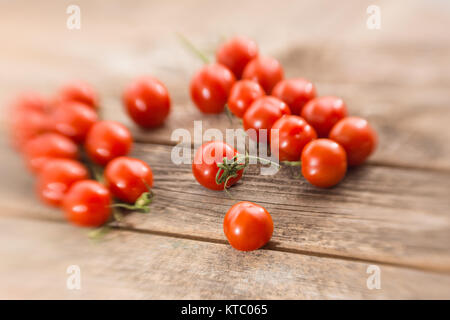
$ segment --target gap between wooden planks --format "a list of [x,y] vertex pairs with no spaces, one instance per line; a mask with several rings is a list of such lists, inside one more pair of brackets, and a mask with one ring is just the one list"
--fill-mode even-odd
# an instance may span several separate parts
[[[350,115],[363,117],[367,118],[377,131],[379,138],[379,145],[374,155],[369,159],[369,163],[384,165],[437,170],[450,172],[450,145],[446,142],[450,141],[450,129],[447,125],[450,114],[450,109],[446,107],[450,102],[445,88],[439,87],[416,90],[406,87],[399,87],[343,84],[323,83],[320,87],[324,88],[324,94],[334,94],[342,97],[347,101]],[[141,130],[131,123],[124,113],[119,99],[112,99],[107,101],[109,108],[105,110],[105,118],[125,122],[131,129],[136,140],[143,143],[152,143],[168,145],[174,145],[178,142],[176,137],[172,137],[173,132],[178,129],[185,129],[190,133],[191,143],[194,139],[194,121],[201,121],[202,133],[211,128],[218,129],[225,135],[226,129],[242,128],[238,119],[234,119],[231,123],[225,114],[215,115],[202,115],[189,101],[174,105],[172,112],[166,124],[162,127],[151,131]],[[428,94],[423,94],[424,89]]]
[[[382,299],[449,299],[450,276],[383,265],[379,265],[381,276],[381,290],[371,290],[367,288],[367,263],[265,250],[243,253],[224,245],[156,235],[138,233],[115,229],[98,243],[87,239],[85,230],[62,224],[39,220],[27,220],[3,217],[0,221],[0,253],[2,257],[0,264],[1,299],[25,298],[58,299],[227,299]],[[68,277],[67,268],[72,265],[79,266],[81,273],[81,290],[67,290],[66,283]]]
[[[287,77],[302,75],[315,83],[320,95],[335,95],[343,97],[347,104],[351,115],[366,117],[378,131],[380,144],[371,161],[383,165],[425,168],[450,171],[450,129],[447,124],[450,118],[448,87],[450,83],[450,68],[446,62],[450,52],[450,47],[437,43],[428,47],[400,44],[376,47],[354,45],[347,47],[303,45],[293,44],[277,54],[286,69]],[[65,77],[69,74],[75,74],[79,68],[87,68],[86,72],[97,80],[92,83],[100,90],[105,118],[125,122],[133,131],[134,136],[137,141],[173,145],[171,134],[175,129],[184,128],[192,132],[193,120],[202,120],[203,129],[216,128],[225,132],[225,128],[237,128],[241,127],[236,119],[232,125],[225,115],[203,115],[191,104],[188,92],[188,86],[191,76],[199,66],[194,63],[185,63],[177,67],[176,71],[163,69],[155,74],[167,84],[173,103],[172,112],[165,125],[155,130],[147,131],[137,129],[124,113],[120,96],[123,89],[130,80],[129,76],[119,76],[110,69],[101,69],[101,64],[94,64],[98,69],[94,76],[91,66],[67,65],[63,69],[47,51],[39,53],[38,57],[49,60],[38,67],[46,69],[46,74],[35,80],[34,88],[39,91],[44,82],[46,91],[53,92],[61,83],[52,78]],[[21,67],[30,61],[30,56],[20,57],[6,57],[5,74],[13,74],[13,80],[9,77],[2,82],[4,90],[12,96],[13,92],[23,90],[23,79],[28,79],[29,69]],[[169,46],[165,51],[179,53],[176,49]],[[7,101],[10,96],[0,95],[1,101]],[[108,80],[98,78],[100,75]]]
[[[448,189],[445,174],[403,169],[417,167],[436,170],[448,170],[449,166],[448,88],[448,48],[440,48],[436,35],[445,38],[445,28],[436,28],[436,20],[427,17],[446,17],[446,11],[427,6],[420,23],[396,23],[400,21],[416,22],[422,8],[406,11],[397,3],[397,11],[383,3],[383,12],[396,18],[384,20],[382,41],[386,42],[386,35],[400,46],[386,49],[378,48],[355,49],[355,45],[334,50],[325,47],[311,48],[307,45],[273,54],[282,61],[290,75],[302,75],[318,83],[320,94],[339,94],[346,99],[353,114],[367,117],[375,124],[381,135],[381,144],[371,163],[382,164],[381,168],[367,166],[349,178],[342,189],[333,189],[328,195],[314,190],[307,185],[281,176],[274,180],[261,180],[250,175],[247,182],[234,190],[240,192],[248,185],[248,191],[241,196],[268,202],[261,196],[249,194],[262,189],[268,194],[271,189],[280,190],[274,182],[289,182],[293,192],[285,196],[290,203],[295,194],[305,198],[286,205],[279,199],[277,204],[268,204],[276,211],[280,210],[280,221],[287,221],[285,206],[304,224],[304,229],[296,230],[289,227],[275,236],[279,238],[290,237],[295,230],[301,237],[294,238],[300,246],[306,238],[305,247],[318,251],[332,252],[337,248],[339,255],[344,250],[376,256],[381,259],[406,261],[421,266],[428,256],[425,252],[430,249],[432,258],[424,267],[435,262],[441,253],[444,260],[448,258],[448,249],[444,245],[450,241],[442,234],[448,231],[448,205],[439,188]],[[108,37],[99,42],[98,37],[120,20],[110,19],[101,24],[105,30],[97,28],[80,42],[61,31],[55,15],[49,15],[46,23],[33,26],[22,23],[25,19],[16,19],[20,11],[21,18],[24,13],[16,8],[7,23],[14,27],[2,30],[17,30],[7,34],[15,39],[3,59],[2,69],[7,76],[1,84],[7,93],[11,92],[11,82],[21,89],[25,83],[36,89],[55,87],[63,79],[77,75],[91,81],[103,91],[112,93],[101,96],[116,95],[123,87],[125,78],[134,76],[132,69],[122,70],[111,62],[120,58],[131,61],[142,61],[142,69],[156,71],[156,75],[170,80],[167,70],[168,61],[172,63],[179,59],[167,59],[166,52],[180,53],[165,45],[164,62],[151,55],[150,43],[159,43],[149,38],[149,28],[136,28],[136,24],[149,19],[145,9],[138,8],[142,20],[128,18],[125,23],[133,29],[133,38],[121,37],[120,48],[115,45]],[[186,220],[199,224],[198,229],[213,227],[213,237],[219,236],[221,217],[231,201],[214,193],[209,193],[194,184],[188,170],[177,171],[192,189],[187,193],[180,188],[171,188],[175,182],[162,180],[163,171],[158,171],[159,195],[166,195],[154,217],[144,217],[153,229],[159,230]],[[331,18],[323,13],[322,5],[307,5],[316,9],[309,19],[287,19],[291,23],[274,24],[286,29],[277,30],[271,35],[286,34],[286,30],[309,30],[307,25],[321,26],[315,34],[327,37],[326,30],[350,34],[349,39],[355,38],[355,19],[349,19],[347,14],[334,18],[332,24],[324,23]],[[190,120],[200,118],[193,106],[187,104],[185,94],[175,97],[174,111],[169,121],[171,127],[178,118],[184,127]],[[23,202],[24,190],[28,190],[27,196],[32,197],[32,183],[29,179],[25,188],[16,189],[15,185],[26,173],[16,173],[5,180],[8,189],[17,190],[15,197],[9,197],[10,193],[2,193],[2,201]],[[187,70],[172,65],[174,78],[182,78],[183,87],[168,81],[175,95],[186,91],[186,85],[193,70]],[[161,135],[145,133],[136,134],[137,139],[166,144],[171,131],[160,130]],[[216,10],[217,16],[207,15],[208,19],[217,23],[229,18],[227,10]],[[49,50],[45,44],[56,39],[61,44],[60,51]],[[130,44],[137,40],[142,41],[144,50],[139,50]],[[170,203],[168,216],[161,220],[165,203]],[[199,212],[183,212],[183,202]],[[402,42],[408,39],[416,45],[402,49]],[[356,11],[351,3],[347,12],[364,12],[363,4]],[[184,9],[182,14],[171,20],[179,24],[186,15]],[[359,247],[354,241],[361,240],[374,248]],[[206,211],[207,200],[213,201],[212,213]],[[123,114],[114,111],[111,116],[123,121]],[[432,35],[425,44],[415,40]],[[117,8],[113,11],[123,19],[123,10]],[[259,25],[264,27],[265,19],[259,13]],[[227,119],[218,117],[214,120],[226,125]],[[314,243],[314,233],[325,236]],[[35,15],[34,10],[29,11],[25,18]],[[410,32],[411,24],[420,32]],[[371,179],[361,185],[358,179]],[[368,201],[361,208],[358,201]],[[113,111],[108,102],[106,112]],[[203,201],[196,206],[197,196]],[[203,218],[210,219],[207,223],[202,223]],[[336,235],[338,243],[331,243]],[[319,12],[323,19],[316,20]],[[126,42],[132,48],[127,51]],[[188,236],[190,230],[182,230]],[[295,213],[294,206],[301,208]],[[334,14],[339,10],[328,10]],[[77,65],[72,61],[83,61]],[[156,65],[165,62],[161,68]],[[384,165],[394,166],[386,169]]]
[[[273,216],[275,227],[274,236],[266,249],[359,260],[441,272],[450,272],[450,220],[448,215],[449,201],[445,194],[450,186],[449,174],[445,173],[367,165],[351,171],[343,182],[336,188],[325,190],[314,188],[302,179],[294,178],[298,174],[294,168],[284,168],[274,176],[259,176],[258,168],[252,167],[247,171],[241,183],[231,189],[232,199],[223,192],[209,191],[197,184],[192,175],[190,165],[175,166],[170,159],[170,146],[138,144],[133,155],[149,163],[154,169],[156,198],[149,215],[131,213],[125,220],[127,228],[139,231],[226,244],[222,229],[223,216],[231,205],[240,200],[254,201],[266,207]],[[48,210],[32,211],[29,207],[40,206],[34,196],[32,179],[23,170],[10,151],[2,154],[2,181],[0,185],[1,203],[4,208],[22,208],[23,216],[37,216],[41,218],[62,219],[60,215]]]
[[[316,84],[320,95],[340,95],[347,102],[352,115],[367,117],[380,133],[380,145],[372,160],[377,164],[450,170],[450,129],[447,124],[450,118],[448,87],[450,83],[450,66],[447,62],[450,50],[445,37],[448,33],[442,22],[450,13],[437,4],[432,6],[415,3],[405,12],[402,5],[386,2],[382,4],[385,15],[396,19],[385,18],[382,32],[365,31],[363,17],[367,6],[354,0],[344,6],[329,2],[307,1],[290,5],[298,9],[287,12],[266,9],[254,15],[252,2],[240,7],[240,13],[254,18],[236,21],[233,26],[242,32],[256,35],[263,52],[279,59],[285,68],[287,77],[300,76],[308,78]],[[171,144],[170,135],[175,128],[191,128],[193,120],[203,118],[205,126],[222,129],[230,126],[225,116],[204,117],[189,103],[188,84],[191,76],[202,64],[182,48],[170,30],[182,24],[194,35],[210,41],[215,37],[204,30],[205,20],[223,27],[230,18],[228,10],[232,10],[232,5],[221,2],[211,2],[207,9],[189,1],[180,6],[163,4],[144,4],[125,13],[120,6],[108,6],[108,17],[103,17],[101,8],[86,2],[81,5],[94,17],[100,15],[103,23],[87,24],[85,31],[73,33],[59,27],[61,22],[58,10],[65,7],[47,3],[40,8],[46,16],[45,23],[34,24],[36,10],[22,8],[20,4],[8,4],[9,19],[4,20],[4,36],[11,44],[0,53],[0,63],[4,76],[0,81],[5,94],[0,93],[2,101],[10,94],[28,87],[53,93],[56,88],[69,78],[81,76],[99,89],[104,103],[106,118],[126,121],[120,105],[120,93],[130,80],[143,72],[150,72],[166,83],[173,99],[173,111],[165,127],[151,132],[135,131],[135,138],[143,142]],[[148,12],[154,13],[154,23],[164,17],[164,30],[142,28],[142,23],[148,21]],[[280,19],[284,22],[272,24],[270,33],[259,31],[265,27],[268,16]],[[201,23],[185,13],[189,10],[205,17]],[[296,12],[310,12],[309,18],[298,19]],[[59,50],[52,50],[55,41],[61,44]],[[176,15],[167,21],[166,11]],[[292,30],[306,31],[292,36]],[[105,37],[113,29],[115,37]],[[334,10],[323,10],[323,3]],[[223,10],[207,10],[218,6]],[[403,21],[417,21],[411,25]],[[118,61],[134,62],[128,65]],[[117,42],[118,33],[121,41]]]

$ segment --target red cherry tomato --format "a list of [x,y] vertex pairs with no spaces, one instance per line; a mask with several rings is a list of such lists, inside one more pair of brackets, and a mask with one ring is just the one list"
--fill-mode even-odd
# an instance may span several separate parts
[[345,150],[337,143],[328,139],[318,139],[312,141],[305,146],[301,157],[302,169],[302,173],[306,180],[317,187],[326,188],[331,187],[340,182],[345,175],[347,167],[347,163]]
[[130,132],[123,124],[113,121],[99,121],[93,125],[86,136],[85,145],[85,149],[90,159],[100,165],[105,165],[114,158],[127,155],[130,151],[133,140]]
[[25,112],[19,111],[15,113],[12,113],[10,123],[10,134],[12,146],[19,151],[23,151],[24,147],[28,141],[37,136],[41,134],[49,131],[51,127],[49,119],[47,115],[41,112],[35,111],[31,111]]
[[282,80],[284,76],[284,72],[282,66],[276,59],[269,57],[262,56],[258,56],[258,57],[249,62],[245,68],[243,72],[242,78],[247,79],[258,82],[268,95],[273,91],[272,90],[277,83]]
[[170,111],[171,102],[168,91],[164,84],[155,78],[148,76],[137,79],[131,83],[125,90],[123,94],[123,103],[129,115],[135,123],[143,128],[154,128],[162,125],[165,120],[169,115]]
[[216,64],[205,65],[193,77],[190,84],[190,92],[192,100],[200,111],[204,113],[221,113],[223,110],[228,98],[229,93],[236,80],[232,72],[224,66],[216,63]]
[[291,79],[286,79],[279,82],[274,88],[272,92],[272,95],[287,103],[292,113],[296,115],[300,115],[303,108],[306,103],[310,100],[316,97],[316,89],[314,85],[310,82],[302,78],[295,78]]
[[57,106],[50,116],[54,124],[55,131],[68,137],[77,143],[81,143],[84,142],[86,136],[91,127],[97,120],[97,114],[90,106],[76,102],[66,102]]
[[264,91],[258,83],[248,80],[240,80],[235,83],[232,88],[230,94],[228,98],[228,107],[233,114],[239,118],[242,118],[245,112],[255,100],[265,95]]
[[245,201],[237,203],[231,207],[225,216],[223,226],[225,235],[233,248],[243,251],[249,251],[258,249],[265,245],[270,240],[273,233],[273,222],[271,216],[265,208],[250,202]]
[[145,192],[148,192],[153,185],[153,175],[151,167],[143,161],[127,157],[120,157],[109,162],[105,169],[105,179],[106,185],[113,196],[123,201],[130,203],[135,203],[138,198]]
[[8,119],[10,132],[10,136],[13,147],[19,151],[22,151],[24,146],[28,140],[40,134],[51,130],[46,112],[50,103],[39,94],[34,92],[24,92],[17,96],[11,103],[8,111],[9,113]]
[[32,111],[45,113],[48,110],[49,102],[43,97],[38,93],[34,92],[25,92],[18,95],[12,103],[12,113],[21,112],[32,112]]
[[[198,149],[195,155],[193,164],[192,165],[192,169],[195,179],[203,186],[212,190],[224,190],[224,182],[220,184],[216,184],[216,176],[219,169],[217,165],[219,163],[223,163],[223,158],[231,159],[238,154],[234,148],[224,142],[218,141],[212,141],[204,144]],[[229,180],[227,184],[227,188],[238,182],[242,178],[243,170],[236,171],[237,176]]]
[[[286,115],[275,122],[271,130],[271,139],[270,139],[272,154],[276,154],[278,151],[278,157],[280,161],[299,161],[301,157],[302,151],[305,145],[318,137],[314,129],[301,117],[293,115]],[[276,137],[277,131],[278,129],[278,140]]]
[[270,96],[265,96],[258,99],[252,103],[252,104],[245,113],[243,119],[243,126],[245,130],[253,129],[257,131],[255,132],[247,131],[250,138],[254,140],[259,141],[260,137],[260,129],[267,129],[267,138],[270,138],[270,130],[275,122],[283,116],[285,115],[289,115],[290,113],[289,107],[282,101],[277,98]]
[[36,188],[38,194],[43,202],[50,205],[60,207],[63,198],[73,183],[79,181],[88,179],[89,177],[88,171],[84,165],[77,161],[66,159],[55,159],[48,162],[41,171],[38,177]]
[[93,180],[83,180],[74,183],[64,197],[62,205],[67,220],[76,225],[84,227],[97,227],[102,225],[109,220],[111,209],[111,196],[109,190],[99,183]]
[[59,89],[58,95],[56,99],[58,103],[70,101],[74,102],[78,102],[86,105],[94,109],[98,108],[99,101],[97,93],[92,86],[82,81],[77,80],[66,84]]
[[244,37],[239,36],[232,38],[223,44],[219,47],[216,53],[216,58],[217,62],[225,66],[231,70],[237,79],[240,79],[243,71],[246,65],[253,59],[258,56],[258,48],[257,44],[253,41]]
[[372,154],[376,147],[378,140],[377,135],[375,131],[366,120],[358,117],[349,117],[341,120],[333,127],[330,133],[329,138],[339,143],[346,151],[348,164],[352,166],[358,165],[362,163]]
[[329,132],[336,123],[347,116],[347,108],[343,100],[339,98],[330,96],[320,97],[314,99],[310,101],[304,106],[302,110],[301,115],[316,131],[319,137],[328,137]]
[[24,154],[26,162],[31,171],[35,173],[40,172],[48,161],[55,158],[73,159],[77,159],[79,155],[78,147],[72,140],[62,135],[55,133],[44,133],[28,141],[24,147]]

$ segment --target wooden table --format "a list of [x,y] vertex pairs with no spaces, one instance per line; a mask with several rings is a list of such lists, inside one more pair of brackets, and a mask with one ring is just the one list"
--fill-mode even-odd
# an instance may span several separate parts
[[[33,178],[26,172],[19,156],[11,151],[6,138],[1,139],[0,194],[0,298],[182,298],[286,298],[290,299],[347,298],[450,298],[450,59],[450,3],[443,1],[263,1],[127,1],[80,1],[82,30],[67,30],[66,25],[68,1],[0,2],[0,75],[1,129],[5,137],[8,115],[5,103],[21,90],[32,89],[51,95],[61,83],[74,78],[84,79],[96,86],[101,94],[104,118],[120,120],[130,127],[136,139],[133,155],[148,162],[154,170],[156,197],[150,214],[130,213],[124,223],[96,243],[87,238],[87,231],[67,224],[61,214],[40,204],[33,192]],[[222,38],[235,34],[244,34],[257,40],[263,53],[277,57],[284,65],[287,77],[302,76],[315,82],[321,95],[333,94],[344,97],[352,114],[367,117],[380,134],[380,146],[367,164],[349,171],[344,181],[335,188],[320,191],[297,177],[295,168],[284,168],[274,176],[260,176],[258,167],[250,167],[241,183],[232,189],[233,200],[222,192],[208,191],[195,182],[189,165],[176,166],[170,160],[172,130],[179,128],[193,130],[193,120],[203,120],[203,129],[240,127],[237,122],[230,125],[225,115],[204,117],[191,103],[188,94],[189,79],[201,63],[180,45],[175,32],[182,32],[206,52],[212,52]],[[120,100],[121,91],[130,80],[141,74],[152,74],[168,85],[173,102],[172,113],[165,126],[153,131],[143,131],[136,128],[124,114]],[[263,249],[248,253],[238,252],[228,245],[222,231],[223,217],[229,207],[241,199],[262,204],[272,215],[276,227],[271,242]],[[381,30],[368,30],[366,7],[376,3],[381,9]],[[78,265],[81,271],[81,290],[68,290],[66,284],[69,265]],[[381,289],[368,289],[367,284],[369,265],[377,265],[381,273]]]

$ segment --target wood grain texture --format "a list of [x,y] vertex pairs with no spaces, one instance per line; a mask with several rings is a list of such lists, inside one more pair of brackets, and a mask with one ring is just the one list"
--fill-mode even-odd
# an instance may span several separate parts
[[[0,265],[0,299],[28,298],[51,299],[111,299],[115,298],[138,299],[246,299],[257,298],[278,299],[327,299],[346,298],[353,299],[450,298],[450,277],[418,271],[380,265],[381,279],[381,289],[369,290],[366,286],[368,265],[364,263],[264,250],[247,253],[239,252],[226,245],[114,230],[100,242],[93,242],[87,238],[85,230],[62,224],[39,221],[8,219],[0,219],[0,241],[7,244],[0,247],[1,260]],[[81,290],[68,290],[66,286],[68,275],[66,271],[69,265],[78,265],[81,271]],[[32,233],[35,237],[23,236]]]
[[[342,96],[347,102],[350,114],[366,118],[374,126],[379,136],[379,144],[374,155],[369,159],[369,163],[387,165],[450,171],[450,145],[446,142],[450,141],[450,131],[447,124],[450,119],[449,99],[444,88],[428,88],[423,91],[416,91],[411,88],[367,85],[362,85],[327,83],[317,83],[324,94]],[[177,128],[187,129],[194,140],[194,121],[201,120],[203,132],[211,128],[221,130],[224,136],[227,129],[242,128],[237,118],[231,123],[225,114],[219,115],[202,115],[192,104],[175,106],[170,118],[163,127],[150,131],[141,130],[131,123],[127,124],[132,129],[136,140],[141,142],[173,145],[178,142],[171,135]],[[120,102],[116,101],[116,111],[106,111],[105,114],[110,118],[114,118],[113,114],[119,114]]]
[[[287,69],[292,76],[304,76],[315,82],[320,94],[341,96],[347,103],[350,114],[367,118],[379,133],[379,146],[369,161],[387,165],[437,169],[450,171],[450,129],[447,124],[450,120],[450,98],[447,93],[449,84],[450,67],[442,70],[443,59],[450,55],[450,49],[434,50],[425,52],[403,49],[389,51],[383,48],[344,49],[332,48],[294,48],[280,55]],[[102,94],[103,118],[124,122],[132,131],[136,141],[172,145],[177,142],[170,137],[175,130],[181,128],[188,130],[193,137],[194,120],[202,120],[203,132],[211,128],[216,128],[224,132],[228,128],[241,128],[237,119],[231,124],[225,114],[217,115],[202,115],[190,101],[187,87],[194,70],[179,69],[175,78],[170,72],[165,73],[173,103],[171,115],[163,127],[151,131],[142,130],[132,123],[123,110],[120,94],[127,82],[122,78],[109,80],[107,91]],[[394,67],[396,61],[408,60],[412,60],[406,66],[417,65],[413,73],[406,67]],[[373,60],[387,61],[383,68],[373,68]],[[6,101],[13,96],[12,92],[22,85],[18,83],[16,89],[12,88],[2,99]],[[437,64],[426,65],[422,60],[425,56],[429,60],[442,62]],[[310,59],[308,54],[314,57],[317,52],[324,52],[325,58]],[[355,68],[352,61],[365,61],[366,65],[362,63]],[[314,73],[314,69],[321,70],[334,70],[329,73],[324,72]],[[18,60],[16,70],[23,61]],[[403,82],[399,82],[400,78],[407,79]],[[294,65],[299,65],[298,72]],[[328,54],[337,59],[332,60]],[[57,69],[50,72],[61,72]],[[55,83],[52,89],[58,88]],[[4,83],[8,87],[12,83]],[[347,61],[344,57],[351,57]]]
[[[338,4],[329,1],[288,1],[285,5],[290,8],[290,16],[273,3],[261,8],[256,16],[250,15],[257,2],[249,1],[239,4],[241,14],[252,16],[251,25],[237,13],[231,27],[228,23],[231,3],[210,2],[206,5],[195,1],[166,4],[151,4],[139,3],[125,16],[119,2],[111,1],[105,6],[95,2],[80,2],[85,23],[79,32],[70,31],[65,28],[65,8],[65,3],[43,2],[38,12],[33,8],[22,8],[21,2],[4,4],[9,15],[3,19],[0,37],[7,46],[0,54],[0,100],[3,106],[16,92],[29,88],[51,95],[62,82],[79,77],[90,81],[101,93],[105,118],[123,121],[132,129],[136,139],[143,142],[173,144],[171,133],[178,128],[185,128],[192,132],[193,120],[202,120],[204,130],[211,128],[221,129],[239,127],[238,121],[231,126],[225,116],[204,116],[189,102],[188,85],[191,76],[202,64],[179,43],[174,33],[183,25],[183,32],[201,47],[212,53],[220,40],[221,29],[204,30],[204,24],[210,22],[218,28],[231,28],[225,35],[239,31],[256,39],[264,53],[280,59],[288,77],[305,77],[316,83],[320,95],[337,95],[345,98],[351,114],[368,118],[380,134],[380,146],[370,161],[387,165],[450,170],[450,129],[447,124],[450,120],[450,98],[447,93],[450,82],[450,65],[446,63],[450,48],[446,41],[440,41],[450,32],[442,24],[450,15],[449,5],[438,3],[431,7],[419,1],[380,2],[383,12],[383,28],[379,31],[368,31],[365,24],[367,4],[357,1]],[[121,91],[131,79],[144,73],[150,73],[159,78],[168,86],[173,102],[172,113],[164,127],[151,131],[137,129],[126,116],[121,105]],[[202,14],[213,7],[203,19],[193,19],[184,13],[194,10],[198,16]],[[264,27],[269,16],[273,21],[283,18],[283,23],[273,23],[268,31]],[[395,22],[421,19],[427,23],[407,25]],[[46,24],[35,22],[37,12],[47,16]],[[301,19],[296,16],[302,12],[308,12],[308,18],[303,15]],[[52,50],[54,42],[59,42],[58,50]],[[99,13],[106,16],[98,25]],[[294,35],[292,30],[306,30]],[[152,19],[148,19],[148,12],[152,12]]]
[[[0,133],[5,134],[8,117],[7,101],[21,90],[33,89],[51,97],[62,83],[75,78],[85,79],[101,93],[103,116],[129,125],[137,141],[133,155],[149,162],[154,170],[156,199],[150,215],[131,213],[118,230],[96,245],[88,242],[84,231],[64,224],[61,212],[42,206],[34,195],[33,179],[24,169],[18,156],[12,154],[4,140],[0,140],[0,298],[387,298],[449,298],[450,246],[450,144],[450,99],[449,30],[450,6],[449,2],[416,0],[376,1],[382,11],[382,29],[370,32],[366,27],[368,2],[354,0],[343,3],[328,0],[290,1],[269,0],[262,6],[259,0],[203,1],[199,0],[161,1],[77,1],[82,11],[82,28],[79,32],[66,30],[67,2],[43,0],[37,5],[19,1],[0,1],[0,87]],[[203,129],[240,127],[237,121],[230,125],[225,115],[207,116],[200,114],[190,101],[187,88],[191,75],[202,65],[181,46],[174,34],[180,30],[210,56],[222,38],[235,34],[243,34],[257,40],[263,53],[278,58],[285,68],[287,77],[303,76],[313,81],[321,95],[338,95],[346,100],[351,114],[368,118],[380,134],[379,148],[367,165],[350,171],[343,183],[331,190],[320,190],[295,177],[295,168],[285,168],[275,176],[259,176],[257,167],[250,168],[241,182],[231,190],[234,200],[222,193],[205,190],[194,181],[189,165],[175,166],[170,161],[173,129],[184,128],[192,132],[193,120],[203,120]],[[131,79],[142,74],[152,74],[168,86],[173,102],[172,113],[165,126],[153,131],[138,130],[125,115],[120,100],[123,88]],[[222,230],[223,215],[237,200],[250,200],[265,206],[274,217],[275,231],[272,241],[262,250],[246,254],[234,251],[226,243]],[[64,289],[68,264],[80,264],[85,280],[82,292],[71,292]],[[370,291],[365,286],[367,264],[378,264],[382,269],[382,290]]]
[[[450,173],[366,165],[349,171],[347,177],[335,188],[323,190],[313,187],[299,176],[296,168],[282,168],[275,176],[260,176],[258,166],[250,166],[241,182],[230,190],[232,199],[224,192],[216,192],[205,189],[196,182],[192,174],[190,165],[174,165],[170,159],[171,147],[151,144],[138,144],[133,155],[149,163],[153,169],[155,182],[154,191],[156,196],[150,215],[130,214],[125,221],[129,228],[190,238],[201,238],[205,240],[226,243],[222,229],[223,217],[231,205],[241,200],[253,201],[265,207],[272,215],[275,225],[274,236],[266,249],[344,257],[430,270],[450,272],[450,219],[448,212],[450,201],[447,195],[450,185]],[[0,185],[0,194],[5,198],[0,204],[14,208],[21,207],[25,215],[61,219],[60,214],[49,211],[32,199],[23,200],[22,192],[33,193],[31,180],[26,173],[18,173],[22,166],[12,159],[18,159],[10,153],[4,162],[9,164],[1,169],[1,175],[6,178]],[[40,209],[36,211],[25,209],[35,205]],[[15,180],[14,186],[6,182]]]

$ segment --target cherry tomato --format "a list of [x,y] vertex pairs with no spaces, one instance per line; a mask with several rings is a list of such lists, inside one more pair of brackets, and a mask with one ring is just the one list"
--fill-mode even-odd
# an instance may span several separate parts
[[100,165],[105,165],[110,161],[115,158],[126,155],[130,152],[133,140],[130,132],[123,124],[113,121],[99,121],[93,125],[86,136],[85,145],[85,149],[90,159]]
[[[243,127],[247,132],[250,138],[258,142],[260,138],[260,134],[259,130],[263,129],[267,129],[267,138],[270,138],[270,130],[275,122],[283,116],[285,115],[289,115],[290,113],[289,107],[282,101],[277,98],[270,96],[265,96],[256,100],[255,100],[245,113],[243,119]],[[255,132],[246,130],[253,129],[257,131]]]
[[[293,115],[286,115],[275,122],[271,130],[271,139],[270,139],[272,154],[276,154],[278,151],[278,157],[280,161],[299,161],[301,157],[302,151],[305,145],[318,137],[314,129],[301,117]],[[278,139],[276,139],[277,133],[278,129]]]
[[366,120],[358,117],[349,117],[341,120],[333,127],[330,133],[329,138],[339,143],[346,151],[348,164],[352,166],[358,165],[362,163],[372,154],[376,147],[378,140],[377,135],[375,131]]
[[309,101],[303,108],[301,115],[316,131],[319,137],[328,137],[329,132],[336,123],[347,116],[347,108],[343,100],[339,98],[330,96],[324,97],[319,97]]
[[82,103],[95,109],[97,109],[99,104],[99,100],[97,92],[93,88],[93,87],[86,83],[82,81],[73,81],[73,82],[65,84],[59,91],[57,99],[58,102],[67,102],[69,101]]
[[43,133],[48,132],[51,128],[50,122],[48,116],[42,112],[36,111],[31,111],[25,112],[19,111],[11,114],[10,125],[10,134],[12,145],[15,149],[19,151],[23,151],[24,147],[28,141],[37,136]]
[[328,139],[318,139],[312,141],[305,146],[301,157],[302,169],[302,173],[306,180],[317,187],[326,188],[331,187],[340,182],[345,175],[347,167],[347,162],[345,150],[337,143]]
[[109,162],[105,169],[104,173],[106,185],[112,194],[112,195],[121,200],[130,203],[134,203],[140,197],[142,193],[150,191],[147,189],[153,187],[153,174],[150,166],[141,160],[128,157],[120,157]]
[[265,208],[251,202],[244,201],[237,203],[231,207],[225,216],[223,226],[225,235],[233,248],[243,251],[250,251],[258,249],[265,245],[270,240],[273,233],[273,222],[271,216]]
[[84,142],[86,135],[92,126],[97,120],[97,113],[90,107],[77,102],[64,102],[66,103],[59,104],[51,114],[51,119],[54,124],[55,131],[68,137],[77,143],[81,143]]
[[9,132],[12,144],[15,149],[19,151],[23,151],[23,148],[27,141],[36,136],[42,133],[49,131],[51,127],[48,120],[47,113],[49,102],[39,94],[35,92],[25,92],[18,95],[10,104],[8,112],[8,118]]
[[170,111],[171,102],[168,91],[164,84],[157,79],[149,76],[145,76],[135,80],[126,88],[123,94],[123,103],[129,115],[135,123],[143,128],[154,128],[162,125],[165,120],[169,115]]
[[282,66],[276,59],[269,57],[262,56],[258,56],[258,57],[249,62],[245,68],[243,72],[242,78],[247,79],[258,82],[268,95],[273,91],[272,90],[277,83],[282,80],[284,76],[284,72]]
[[96,181],[92,180],[83,180],[74,183],[64,197],[62,205],[67,220],[76,225],[84,227],[97,227],[102,225],[109,220],[111,209],[111,196],[108,189]]
[[[219,169],[217,165],[219,163],[223,163],[223,158],[231,159],[238,154],[234,148],[224,142],[218,141],[212,141],[204,144],[198,149],[195,155],[193,164],[192,165],[192,169],[195,179],[203,186],[212,190],[224,190],[224,182],[220,184],[216,184],[216,176]],[[237,176],[233,178],[230,178],[227,184],[227,188],[238,182],[242,178],[243,170],[236,171]]]
[[219,47],[216,53],[216,58],[217,62],[227,67],[234,74],[237,79],[240,79],[243,71],[246,65],[253,59],[258,56],[258,48],[257,44],[253,41],[244,37],[238,36],[232,38],[223,44]]
[[232,88],[230,94],[228,98],[228,107],[233,114],[239,118],[242,118],[245,112],[255,100],[265,95],[264,91],[258,83],[248,80],[240,80],[235,83]]
[[78,146],[70,139],[62,135],[55,133],[45,133],[35,137],[28,141],[24,147],[24,154],[26,162],[32,172],[37,173],[41,171],[46,163],[51,159],[57,158],[72,159],[77,159],[79,156]]
[[79,181],[88,179],[89,175],[88,171],[84,165],[77,161],[66,159],[53,159],[46,163],[46,164],[39,174],[36,186],[36,190],[42,201],[50,205],[60,207],[63,198],[73,183]]
[[271,94],[276,97],[285,102],[289,106],[292,113],[296,115],[300,115],[303,108],[306,103],[310,100],[316,97],[316,89],[314,85],[310,82],[302,78],[295,78],[291,79],[286,79],[279,82],[274,88]]
[[12,113],[19,112],[32,112],[32,111],[45,113],[48,109],[49,103],[47,100],[38,93],[34,92],[23,92],[16,97],[12,103]]
[[215,64],[206,65],[197,72],[192,79],[190,85],[190,92],[192,100],[200,111],[204,113],[221,113],[223,110],[228,98],[229,93],[236,80],[232,72],[223,65],[215,63]]

